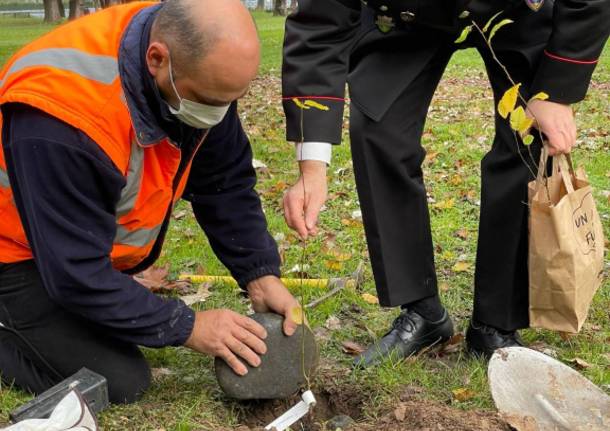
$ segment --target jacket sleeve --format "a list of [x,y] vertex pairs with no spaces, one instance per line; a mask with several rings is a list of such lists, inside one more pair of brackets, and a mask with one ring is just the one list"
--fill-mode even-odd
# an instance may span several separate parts
[[[282,73],[282,83],[283,103],[287,124],[287,140],[292,141],[313,141],[337,144],[341,142],[345,89],[349,63],[349,56],[358,32],[360,19],[360,0],[300,0],[297,10],[286,19]],[[301,119],[301,109],[292,101],[293,97],[302,100],[311,99],[327,106],[330,110],[324,111],[313,108],[302,111],[303,117]]]
[[579,102],[585,97],[592,75],[610,32],[610,0],[556,0],[554,4],[552,33],[538,67],[533,83],[533,93],[543,91],[550,95],[550,100],[567,104]]
[[183,197],[191,202],[196,219],[205,232],[216,255],[229,270],[239,284],[243,288],[251,281],[266,275],[280,276],[280,258],[276,243],[268,231],[266,220],[258,194],[255,190],[256,174],[252,164],[252,152],[249,141],[241,125],[237,111],[237,102],[233,104],[221,123],[211,129],[206,139],[194,158],[185,192]]
[[124,178],[101,149],[83,133],[40,111],[24,105],[9,104],[3,106],[2,142],[14,199],[43,284],[51,299],[66,310],[95,323],[110,336],[135,344],[153,347],[183,344],[190,335],[194,322],[194,312],[180,300],[164,298],[154,294],[129,276],[114,269],[110,257],[116,230],[115,205],[124,184]]

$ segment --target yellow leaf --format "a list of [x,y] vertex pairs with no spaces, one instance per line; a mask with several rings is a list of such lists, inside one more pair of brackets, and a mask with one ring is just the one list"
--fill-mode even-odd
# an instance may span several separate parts
[[469,270],[471,265],[467,262],[459,261],[452,267],[452,269],[455,272],[464,272]]
[[327,260],[329,261],[325,261],[325,266],[329,269],[335,271],[341,270],[343,266],[342,262],[335,260]]
[[328,111],[329,109],[329,107],[325,105],[319,103],[315,101],[307,99],[304,103],[304,105],[318,109],[324,111]]
[[299,108],[304,109],[309,109],[311,108],[302,103],[299,99],[295,97],[296,98],[292,98],[292,100]]
[[450,179],[450,183],[453,185],[458,185],[462,183],[463,181],[460,175],[455,175]]
[[496,17],[497,17],[504,11],[500,11],[491,17],[483,28],[482,30],[485,34],[489,28]]
[[455,200],[453,199],[447,199],[449,200],[445,200],[432,204],[432,207],[438,209],[449,209],[453,208],[455,204]]
[[333,257],[333,259],[339,262],[344,262],[349,260],[352,256],[352,254],[348,253],[343,253],[335,249],[327,249],[329,250],[324,250],[326,254],[327,254],[332,257]]
[[506,91],[502,97],[498,105],[498,111],[502,118],[507,118],[509,114],[513,111],[516,103],[521,83],[515,85]]
[[531,135],[527,135],[522,138],[523,142],[523,144],[527,146],[531,145],[534,139],[535,138]]
[[546,100],[550,97],[549,96],[547,93],[543,92],[539,92],[530,98],[530,101],[535,100]]
[[370,304],[379,304],[379,299],[374,295],[368,293],[364,293],[361,295],[364,301]]
[[468,401],[469,400],[476,396],[475,392],[469,389],[465,388],[460,388],[458,389],[452,390],[452,392],[456,400],[460,402]]
[[456,44],[464,42],[467,38],[469,34],[472,30],[473,26],[471,25],[472,26],[468,26],[463,29],[460,35],[454,42]]
[[510,124],[512,129],[519,132],[521,134],[525,134],[533,124],[533,120],[527,116],[523,107],[519,106],[511,112],[510,117]]
[[303,323],[303,311],[302,307],[298,306],[294,306],[290,311],[291,320],[295,322],[295,323],[299,325]]
[[488,39],[488,43],[491,44],[491,40],[499,29],[504,26],[508,24],[513,23],[513,21],[509,19],[504,19],[494,26],[490,32],[489,38]]

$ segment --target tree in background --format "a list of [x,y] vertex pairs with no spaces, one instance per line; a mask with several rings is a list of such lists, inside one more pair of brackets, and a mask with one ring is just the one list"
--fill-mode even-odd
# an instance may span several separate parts
[[285,16],[286,14],[286,0],[274,0],[274,4],[273,13],[274,16]]
[[77,18],[83,15],[84,13],[84,8],[82,2],[82,0],[69,0],[69,20],[72,20]]
[[63,9],[63,5],[60,7],[59,4],[61,3],[56,0],[43,0],[44,10],[44,21],[50,23],[58,21],[62,18],[61,14],[60,9]]
[[55,0],[57,1],[57,5],[61,18],[65,18],[65,9],[62,0]]
[[98,2],[101,8],[106,8],[115,5],[119,4],[128,3],[135,0],[96,0],[96,5]]

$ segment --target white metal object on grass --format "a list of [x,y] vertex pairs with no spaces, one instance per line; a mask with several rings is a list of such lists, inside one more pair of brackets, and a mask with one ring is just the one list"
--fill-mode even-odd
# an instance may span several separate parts
[[316,403],[315,397],[310,389],[301,395],[302,400],[277,419],[265,427],[265,430],[270,431],[283,431],[285,430],[309,413],[310,409],[314,407]]

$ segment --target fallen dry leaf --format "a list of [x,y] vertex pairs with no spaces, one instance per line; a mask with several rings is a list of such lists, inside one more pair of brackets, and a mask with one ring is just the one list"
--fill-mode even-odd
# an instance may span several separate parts
[[433,162],[437,157],[439,154],[439,152],[428,152],[425,157],[425,161],[424,162],[425,164],[429,164]]
[[157,380],[163,377],[168,376],[174,374],[173,371],[167,368],[151,368],[151,376],[153,380]]
[[167,279],[169,272],[169,264],[161,267],[153,266],[142,272],[134,275],[134,280],[143,285],[153,292],[156,293],[172,293],[174,292],[183,293],[188,291],[192,284],[189,280],[169,280]]
[[439,288],[441,292],[446,292],[448,291],[450,287],[448,283],[446,282],[442,282],[441,284],[440,282]]
[[397,421],[401,422],[404,421],[406,414],[406,405],[401,403],[394,411],[394,415]]
[[342,269],[343,265],[344,264],[340,261],[334,260],[328,260],[324,262],[326,267],[332,271],[338,271]]
[[452,270],[455,272],[464,272],[469,270],[471,266],[471,264],[467,262],[459,261],[452,267]]
[[355,342],[351,341],[345,341],[341,343],[343,352],[349,355],[355,356],[360,354],[364,352],[366,349],[361,345]]
[[379,300],[377,296],[367,293],[363,293],[361,296],[365,302],[369,303],[370,304],[379,304]]
[[338,330],[342,328],[342,326],[340,320],[335,316],[331,315],[326,321],[324,325],[324,327],[328,329],[329,330]]
[[323,249],[325,253],[326,254],[332,257],[335,261],[339,262],[343,262],[347,261],[352,257],[352,253],[344,253],[336,249],[330,247],[328,248]]
[[437,209],[449,209],[453,208],[455,204],[455,200],[453,199],[450,199],[442,201],[432,204],[431,207]]
[[452,393],[455,399],[460,402],[464,402],[469,400],[476,396],[475,392],[469,389],[465,388],[460,388],[458,389],[452,390]]
[[171,216],[176,220],[179,220],[183,218],[187,215],[187,211],[185,210],[181,210],[176,212]]
[[581,369],[586,369],[592,367],[592,364],[591,364],[580,358],[576,357],[568,361],[572,364],[575,365],[576,368]]
[[448,340],[444,343],[439,352],[439,355],[446,355],[458,352],[461,348],[464,340],[464,336],[462,333],[458,333],[454,335]]
[[211,295],[210,289],[211,285],[210,283],[203,283],[198,289],[196,293],[194,294],[181,296],[181,298],[185,303],[188,306],[198,303],[203,302]]
[[466,229],[459,229],[455,234],[456,236],[464,240],[468,239],[469,233]]
[[134,277],[138,282],[154,292],[157,291],[162,290],[167,283],[167,277],[169,273],[169,264],[161,267],[153,266],[149,268],[144,271],[137,274]]
[[353,227],[361,227],[362,225],[362,221],[354,219],[342,219],[341,222],[344,226]]

